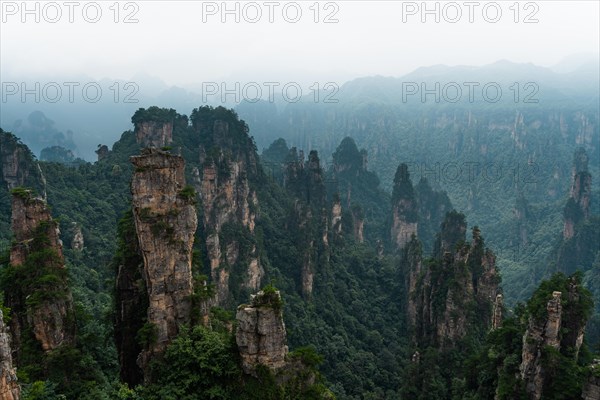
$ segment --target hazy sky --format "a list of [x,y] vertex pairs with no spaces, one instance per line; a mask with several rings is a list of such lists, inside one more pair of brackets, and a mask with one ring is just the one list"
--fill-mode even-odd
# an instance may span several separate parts
[[[599,1],[458,1],[454,2],[358,1],[279,1],[236,2],[176,1],[91,2],[87,1],[28,2],[29,14],[24,12],[21,1],[1,1],[0,54],[0,79],[28,76],[56,76],[77,78],[81,73],[93,78],[130,79],[140,72],[158,77],[170,85],[186,86],[192,83],[223,80],[266,81],[347,80],[358,76],[373,75],[400,76],[422,65],[446,64],[484,65],[500,59],[552,66],[571,53],[599,53]],[[123,23],[127,16],[137,22]],[[434,12],[425,15],[423,7]],[[332,23],[323,23],[327,16]],[[233,13],[224,14],[225,7]]]

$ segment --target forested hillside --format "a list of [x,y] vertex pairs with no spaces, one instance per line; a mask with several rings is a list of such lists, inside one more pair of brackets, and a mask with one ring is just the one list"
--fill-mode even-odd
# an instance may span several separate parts
[[[595,387],[592,351],[583,330],[591,317],[590,338],[599,340],[597,315],[599,253],[597,196],[598,115],[590,111],[539,115],[533,110],[492,114],[445,112],[426,119],[378,116],[370,110],[364,122],[356,108],[337,117],[327,146],[307,146],[295,139],[278,139],[259,154],[253,136],[255,130],[230,109],[203,106],[184,116],[174,109],[140,108],[131,118],[132,126],[114,145],[98,146],[98,162],[86,163],[38,161],[12,133],[0,132],[1,175],[0,196],[2,327],[13,341],[1,341],[0,387],[15,398],[33,399],[210,399],[500,399],[576,398]],[[443,182],[441,173],[422,174],[416,165],[457,160],[522,164],[526,171],[552,158],[557,164],[548,181],[487,182],[480,176],[470,183]],[[510,249],[513,241],[529,251],[524,254],[497,254],[497,249]],[[328,124],[332,120],[315,118],[310,122]]]

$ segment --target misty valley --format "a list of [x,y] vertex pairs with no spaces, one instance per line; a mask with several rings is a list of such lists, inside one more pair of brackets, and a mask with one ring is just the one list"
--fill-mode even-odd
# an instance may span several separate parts
[[596,1],[271,1],[4,1],[0,1],[0,400],[600,400],[600,2]]

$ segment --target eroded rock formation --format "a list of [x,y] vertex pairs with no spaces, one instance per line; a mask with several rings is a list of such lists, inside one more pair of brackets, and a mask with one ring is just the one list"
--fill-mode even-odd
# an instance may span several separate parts
[[101,161],[107,158],[110,152],[110,151],[107,145],[99,145],[97,149],[95,152],[97,155],[97,161]]
[[566,355],[577,361],[579,351],[583,343],[584,333],[587,320],[580,312],[580,306],[582,293],[575,277],[569,278],[566,292],[553,291],[543,313],[538,312],[530,315],[527,328],[523,338],[522,361],[520,367],[521,378],[524,382],[526,391],[530,400],[538,400],[543,398],[546,388],[553,380],[560,379],[553,370],[546,371],[549,348]]
[[[329,256],[329,214],[326,208],[325,197],[326,193],[324,181],[324,173],[321,167],[318,153],[312,150],[305,162],[303,152],[298,153],[297,148],[292,148],[288,155],[284,179],[286,189],[296,198],[291,214],[288,228],[297,238],[296,243],[298,250],[302,256],[302,264],[300,274],[302,296],[309,300],[312,294],[317,266],[321,260],[326,261]],[[341,232],[341,204],[334,202],[332,219],[337,219],[332,228],[333,232]]]
[[[169,145],[172,143],[173,123],[169,122],[154,121],[148,120],[150,121],[143,121],[135,123],[135,128],[136,142],[143,147],[152,147],[161,148]],[[98,154],[100,158],[100,153],[98,153]]]
[[503,317],[503,295],[501,294],[497,294],[496,297],[493,307],[492,324],[492,329],[498,329],[502,327]]
[[582,400],[600,400],[600,378],[597,374],[600,367],[600,360],[594,360],[594,363],[591,367],[591,372],[588,378],[584,384],[582,395]]
[[353,235],[355,240],[359,243],[364,243],[364,213],[360,206],[354,206],[351,211],[353,223]]
[[566,240],[572,238],[575,233],[575,226],[582,220],[589,218],[591,187],[592,179],[591,175],[588,171],[588,156],[584,149],[580,148],[576,152],[574,157],[572,177],[572,184],[569,198],[564,210],[564,219],[563,238]]
[[[256,156],[251,146],[238,148],[234,151],[226,150],[223,146],[237,147],[232,144],[233,136],[237,134],[237,126],[231,126],[230,121],[216,120],[211,123],[206,122],[196,127],[200,132],[209,136],[208,142],[216,147],[200,147],[200,161],[203,165],[202,170],[193,170],[193,183],[200,195],[204,210],[202,221],[206,235],[205,241],[211,272],[211,279],[216,288],[215,305],[224,306],[231,304],[230,277],[233,271],[244,276],[242,284],[245,289],[255,292],[260,286],[264,273],[255,244],[247,248],[241,245],[241,238],[245,237],[253,241],[256,215],[259,203],[255,190],[251,187],[250,180],[258,174]],[[231,235],[232,231],[237,231],[240,235]]]
[[267,367],[273,372],[277,372],[286,366],[286,357],[288,353],[286,330],[281,311],[282,303],[279,291],[263,291],[251,296],[251,305],[239,305],[236,316],[237,324],[236,339],[242,361],[242,368],[246,374],[257,376],[257,367],[261,365]]
[[391,241],[392,245],[397,249],[402,249],[410,241],[412,236],[417,234],[417,221],[418,207],[413,187],[410,179],[407,164],[400,164],[395,174],[392,198],[392,214]]
[[20,388],[17,381],[16,370],[13,365],[10,335],[4,323],[4,317],[1,309],[0,312],[0,400],[16,400],[20,399]]
[[12,188],[23,186],[30,173],[29,163],[31,156],[25,147],[20,145],[15,136],[2,132],[0,136],[0,158],[2,161],[2,177],[6,183],[9,189],[14,189]]
[[72,295],[67,284],[67,276],[57,222],[53,220],[45,201],[32,195],[31,191],[23,189],[14,189],[12,199],[12,228],[15,238],[10,254],[10,268],[15,268],[16,279],[24,281],[15,282],[14,289],[5,293],[8,305],[13,311],[11,322],[14,344],[14,349],[17,360],[20,351],[21,337],[25,330],[30,330],[39,343],[44,352],[55,350],[60,346],[73,344],[75,336],[75,325],[73,319]]
[[342,230],[342,209],[341,202],[338,195],[334,202],[332,208],[331,217],[331,221],[332,229],[333,233],[337,235],[341,234]]
[[39,166],[35,161],[33,155],[29,149],[24,145],[13,135],[0,129],[0,158],[1,177],[9,190],[14,188],[27,186],[35,189],[41,196],[44,200],[46,198],[45,187],[45,180]]
[[[499,277],[495,265],[495,255],[485,247],[478,228],[473,228],[473,235],[471,243],[465,243],[466,224],[463,214],[449,213],[444,223],[436,245],[437,251],[433,261],[425,265],[422,258],[420,242],[415,238],[406,246],[404,253],[404,264],[408,269],[408,310],[409,320],[414,328],[413,338],[417,345],[433,345],[441,348],[452,347],[466,335],[469,330],[479,327],[481,331],[486,331],[492,327],[494,303],[498,289]],[[474,307],[477,311],[475,319],[468,311],[469,307]]]
[[145,149],[140,156],[131,157],[131,161],[135,168],[131,184],[133,212],[136,232],[144,264],[143,274],[148,296],[147,322],[152,339],[140,356],[139,363],[145,369],[152,356],[163,352],[167,345],[178,333],[181,326],[191,321],[191,296],[193,292],[192,269],[192,248],[198,221],[195,208],[195,194],[194,189],[185,185],[184,158],[154,149]]
[[71,242],[71,247],[73,250],[82,251],[84,247],[84,238],[83,233],[80,226],[75,222],[73,222],[71,227],[73,236]]
[[547,318],[539,320],[531,318],[526,332],[523,338],[523,342],[522,361],[520,367],[521,378],[524,380],[529,398],[533,400],[541,399],[543,391],[545,378],[542,360],[542,353],[543,347],[548,346],[558,350],[560,346],[560,340],[559,336],[560,332],[562,315],[561,292],[555,291],[547,304]]

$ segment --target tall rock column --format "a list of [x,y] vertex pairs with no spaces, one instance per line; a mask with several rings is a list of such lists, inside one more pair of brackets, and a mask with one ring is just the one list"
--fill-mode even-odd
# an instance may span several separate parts
[[14,348],[17,361],[19,357],[22,335],[29,329],[39,343],[44,352],[52,351],[63,345],[70,345],[74,343],[75,335],[75,325],[73,319],[73,305],[72,296],[67,283],[67,276],[57,222],[53,220],[45,201],[40,198],[35,198],[29,190],[18,189],[13,190],[12,203],[12,229],[15,239],[10,252],[10,268],[15,268],[12,272],[15,281],[5,293],[7,306],[12,309],[11,330],[13,334]]
[[[247,134],[247,126],[234,113],[221,109],[218,117],[212,111],[206,110],[193,114],[192,119],[194,127],[205,139],[199,149],[199,160],[202,168],[193,171],[193,183],[200,195],[203,212],[202,224],[206,234],[205,243],[211,274],[211,280],[215,287],[214,304],[223,307],[228,307],[234,301],[232,294],[241,289],[254,292],[259,289],[264,274],[255,237],[255,222],[259,207],[258,197],[251,182],[258,180],[260,167],[252,140]],[[231,277],[243,276],[241,287],[229,288],[234,281]],[[244,242],[252,244],[245,247]]]
[[184,161],[182,157],[153,149],[144,149],[141,156],[135,156],[130,159],[135,168],[131,185],[133,210],[135,227],[144,264],[143,273],[147,289],[149,304],[147,312],[147,326],[152,335],[138,361],[141,367],[146,370],[151,357],[164,351],[169,342],[178,334],[181,326],[191,321],[191,299],[193,292],[192,267],[192,247],[198,222],[195,207],[195,191],[189,187],[185,186]]
[[282,302],[279,291],[271,290],[263,290],[252,296],[251,305],[239,305],[236,316],[238,327],[236,333],[236,340],[242,361],[242,368],[246,374],[257,376],[257,366],[262,365],[275,372],[285,367],[286,363],[285,359],[288,352],[286,330],[281,310]]
[[401,249],[410,241],[413,234],[417,236],[417,224],[418,206],[413,187],[406,164],[400,164],[395,174],[392,198],[392,216],[391,239],[392,245],[397,249]]
[[554,291],[551,298],[547,304],[547,317],[541,320],[537,320],[530,318],[529,325],[523,339],[522,362],[520,368],[521,377],[525,382],[527,394],[531,400],[537,400],[541,399],[544,386],[545,375],[542,363],[542,350],[544,346],[549,346],[555,349],[560,349],[560,334],[562,311],[561,297],[562,293],[558,291]]
[[563,239],[571,239],[575,233],[575,227],[579,221],[589,218],[590,199],[592,178],[588,170],[588,158],[587,154],[583,148],[576,150],[574,157],[572,179],[572,185],[570,191],[570,197],[564,209],[564,218]]
[[[473,327],[476,331],[484,332],[494,325],[495,318],[501,318],[497,304],[494,314],[496,295],[500,279],[495,266],[495,257],[492,251],[486,248],[478,227],[473,227],[471,244],[465,242],[466,221],[464,215],[453,211],[447,214],[435,247],[434,257],[425,262],[423,260],[421,244],[415,237],[407,244],[403,252],[403,261],[407,274],[408,303],[407,312],[414,330],[413,340],[420,347],[435,346],[441,349],[453,347],[463,339]],[[468,309],[475,309],[477,313],[471,313]]]
[[16,371],[13,365],[10,343],[10,337],[3,320],[4,317],[1,309],[0,312],[0,400],[16,400],[20,399],[20,388],[17,381]]

